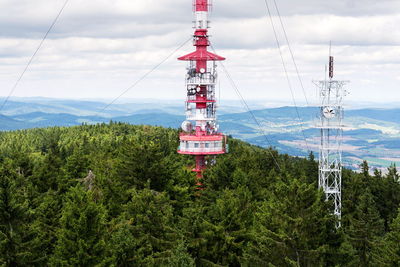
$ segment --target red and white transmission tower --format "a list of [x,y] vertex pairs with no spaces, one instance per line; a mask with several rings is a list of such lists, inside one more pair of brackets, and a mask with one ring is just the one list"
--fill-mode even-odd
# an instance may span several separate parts
[[[221,61],[226,59],[206,50],[210,44],[208,37],[208,12],[211,6],[208,0],[194,0],[193,4],[195,15],[194,27],[195,31],[193,40],[196,51],[179,58],[179,60],[188,61],[186,80],[187,97],[186,104],[186,114],[187,120],[182,123],[182,128],[184,132],[180,135],[180,146],[177,153],[188,155],[194,155],[196,159],[196,165],[193,170],[197,175],[197,185],[200,190],[202,185],[201,180],[203,176],[203,172],[207,165],[206,157],[212,157],[219,154],[226,154],[226,137],[222,134],[218,132],[218,126],[216,122],[216,111],[217,107],[216,103],[215,88],[217,76],[216,67],[216,61]],[[213,157],[211,162],[215,161]]]

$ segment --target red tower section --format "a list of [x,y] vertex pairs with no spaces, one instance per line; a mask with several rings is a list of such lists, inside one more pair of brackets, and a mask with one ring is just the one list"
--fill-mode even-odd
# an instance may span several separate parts
[[[207,50],[210,44],[208,36],[208,13],[210,5],[208,0],[195,0],[193,4],[195,13],[195,26],[194,41],[195,51],[177,59],[189,62],[187,70],[186,81],[187,96],[186,105],[186,114],[187,120],[182,123],[182,128],[184,132],[180,136],[180,146],[178,152],[179,154],[194,155],[196,159],[196,165],[193,171],[197,173],[197,185],[201,187],[202,174],[207,164],[206,159],[215,155],[226,153],[226,137],[222,134],[218,132],[218,126],[216,122],[216,105],[215,88],[217,76],[216,67],[216,61],[221,61],[226,59]],[[215,162],[212,157],[211,162]]]

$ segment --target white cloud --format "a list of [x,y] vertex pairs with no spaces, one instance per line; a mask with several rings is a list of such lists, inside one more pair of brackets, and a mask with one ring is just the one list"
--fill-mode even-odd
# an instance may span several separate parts
[[[192,18],[190,0],[99,0],[95,1],[71,0],[57,24],[37,56],[22,82],[15,92],[15,96],[88,97],[115,97],[160,61],[191,35]],[[353,81],[349,87],[352,93],[348,99],[352,101],[386,101],[400,96],[397,83],[398,77],[400,46],[400,1],[396,0],[344,0],[332,1],[306,0],[300,1],[282,0],[277,2],[298,64],[309,99],[315,99],[315,89],[310,81],[322,78],[328,52],[328,42],[333,40],[337,78]],[[226,65],[246,98],[260,98],[292,101],[269,20],[266,16],[264,0],[214,0],[211,32],[213,45],[220,55],[227,57]],[[0,89],[0,95],[6,95],[34,51],[64,0],[0,0]],[[184,98],[183,78],[186,64],[175,59],[179,56],[193,50],[189,43],[125,97]],[[295,94],[299,102],[304,99],[278,19],[275,15],[274,20]],[[222,97],[236,99],[235,94],[221,72]],[[269,1],[274,15],[273,2]]]

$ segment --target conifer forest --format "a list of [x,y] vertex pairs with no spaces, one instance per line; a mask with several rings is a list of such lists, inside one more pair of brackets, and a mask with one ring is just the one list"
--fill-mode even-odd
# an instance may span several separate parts
[[0,133],[0,266],[252,266],[400,266],[400,191],[399,176],[394,165],[384,174],[377,170],[373,175],[366,161],[360,167],[360,172],[343,169],[342,215],[341,228],[335,228],[337,218],[331,214],[332,203],[325,201],[324,193],[318,189],[318,163],[311,153],[307,159],[280,154],[272,148],[264,149],[229,137],[230,153],[219,157],[216,164],[208,168],[204,175],[204,190],[196,190],[195,175],[190,168],[194,163],[193,157],[177,154],[178,130],[158,127],[140,126],[112,122],[105,124],[23,130]]

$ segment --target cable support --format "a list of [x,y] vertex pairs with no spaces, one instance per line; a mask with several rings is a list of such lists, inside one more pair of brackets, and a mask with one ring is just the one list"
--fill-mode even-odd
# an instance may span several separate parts
[[0,108],[0,112],[2,110],[16,89],[23,77],[33,61],[35,57],[43,45],[49,34],[54,27],[69,1],[70,0],[66,0],[53,21],[51,25],[44,36],[39,44],[39,45],[31,57],[24,69],[15,83],[11,89],[8,95],[3,103]]
[[158,68],[164,63],[177,52],[191,40],[193,39],[191,36],[190,38],[180,45],[172,52],[159,63],[143,75],[130,86],[126,89],[119,95],[108,104],[101,110],[97,113],[101,113],[113,104],[124,95],[135,87],[148,76]]
[[267,15],[269,16],[274,34],[274,35],[279,52],[285,74],[291,94],[293,103],[294,104],[298,119],[299,119],[301,131],[308,151],[311,152],[305,135],[303,125],[302,126],[303,121],[300,116],[300,115],[297,104],[294,94],[292,86],[288,73],[286,65],[281,48],[281,47],[277,34],[274,22],[273,21],[272,16],[267,0],[264,0],[266,7],[267,11]]

